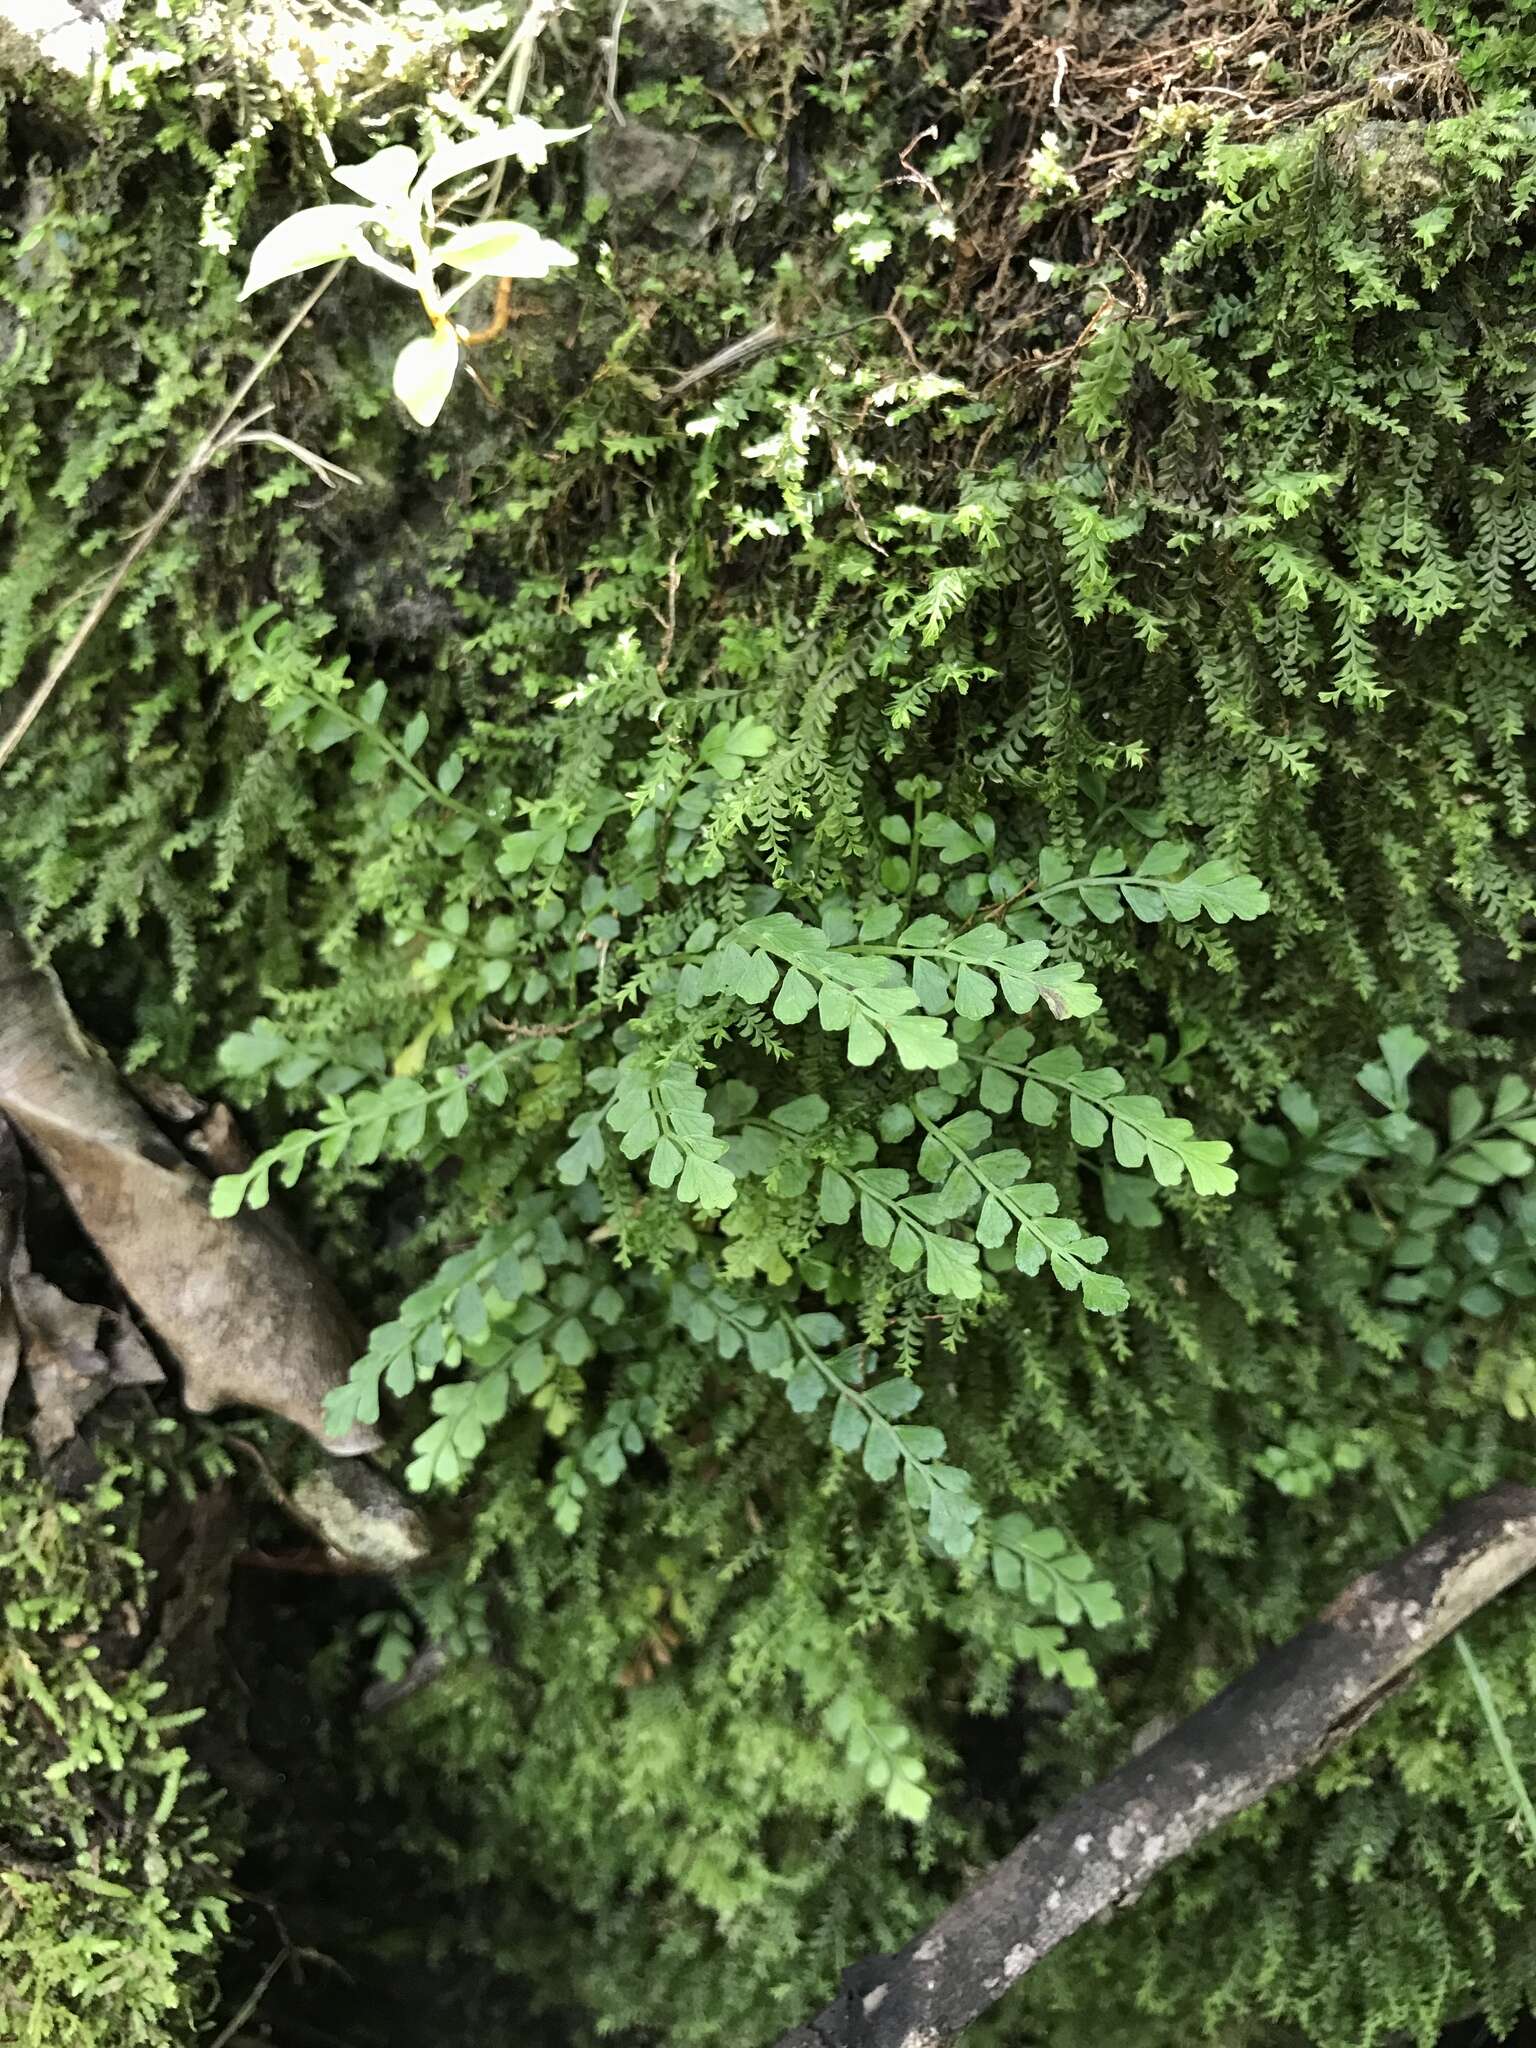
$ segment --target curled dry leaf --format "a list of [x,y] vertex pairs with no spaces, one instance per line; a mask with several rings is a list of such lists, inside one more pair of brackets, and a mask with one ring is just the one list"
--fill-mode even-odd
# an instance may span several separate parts
[[21,1332],[9,1283],[21,1239],[25,1197],[24,1167],[13,1131],[4,1118],[0,1116],[0,1418],[15,1381],[21,1364]]
[[[83,1039],[52,975],[34,967],[16,934],[0,924],[0,1107],[57,1182],[80,1223],[146,1321],[181,1365],[186,1406],[198,1413],[241,1404],[276,1414],[304,1428],[336,1455],[356,1455],[377,1445],[377,1432],[361,1427],[335,1439],[324,1436],[323,1399],[345,1376],[360,1346],[356,1328],[328,1279],[266,1214],[219,1220],[209,1214],[206,1182],[154,1125],[107,1062]],[[0,1373],[6,1357],[4,1323],[0,1320]]]
[[159,1124],[173,1128],[178,1146],[212,1177],[243,1172],[250,1165],[253,1156],[228,1106],[222,1102],[209,1102],[197,1096],[180,1083],[146,1070],[124,1078],[127,1086]]
[[184,1135],[182,1142],[198,1163],[213,1177],[243,1172],[251,1163],[252,1155],[227,1104],[216,1102],[208,1108],[201,1120]]
[[83,1418],[118,1387],[157,1384],[164,1376],[157,1360],[128,1318],[111,1309],[76,1301],[31,1267],[25,1232],[25,1168],[11,1124],[0,1116],[0,1412],[24,1365],[35,1405],[29,1433],[42,1456],[51,1457],[75,1435]]
[[102,1322],[101,1308],[74,1301],[41,1275],[27,1274],[13,1280],[12,1293],[22,1337],[23,1355],[35,1402],[31,1434],[40,1454],[50,1457],[75,1435],[81,1420],[112,1391],[111,1365],[98,1343]]

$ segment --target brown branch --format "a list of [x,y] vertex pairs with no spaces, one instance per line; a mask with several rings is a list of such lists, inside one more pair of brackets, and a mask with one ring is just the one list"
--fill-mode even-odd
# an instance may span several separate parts
[[815,2018],[783,2035],[776,2048],[944,2048],[1048,1953],[1088,1921],[1137,1895],[1154,1874],[1187,1852],[1215,1828],[1310,1767],[1355,1731],[1410,1678],[1419,1661],[1487,1602],[1536,1566],[1536,1489],[1507,1483],[1452,1509],[1430,1534],[1380,1568],[1358,1579],[1302,1633],[1267,1652],[1252,1669],[1150,1748],[1040,1825],[955,1904],[893,1957],[875,1958],[845,1971],[841,1994]]

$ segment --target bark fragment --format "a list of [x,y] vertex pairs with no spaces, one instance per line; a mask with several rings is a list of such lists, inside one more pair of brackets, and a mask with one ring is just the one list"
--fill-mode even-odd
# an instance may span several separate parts
[[[208,1213],[208,1183],[161,1132],[79,1031],[53,976],[33,966],[16,934],[0,924],[0,1107],[58,1184],[82,1226],[146,1321],[181,1365],[185,1405],[195,1412],[250,1405],[301,1426],[336,1455],[356,1455],[379,1444],[378,1432],[358,1427],[341,1439],[324,1436],[323,1396],[345,1378],[361,1347],[359,1334],[331,1282],[267,1214],[219,1220]],[[0,1374],[7,1356],[5,1325],[0,1319]]]

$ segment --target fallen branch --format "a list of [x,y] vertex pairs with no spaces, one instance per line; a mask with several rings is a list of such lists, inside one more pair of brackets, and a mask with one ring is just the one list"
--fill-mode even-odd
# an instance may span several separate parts
[[943,2048],[1078,1928],[1129,1898],[1222,1823],[1306,1770],[1352,1734],[1407,1682],[1419,1660],[1487,1602],[1536,1566],[1536,1489],[1508,1483],[1456,1507],[1422,1540],[1377,1570],[1355,1580],[1323,1614],[1161,1740],[1039,1826],[952,1907],[894,1956],[868,1960],[844,1972],[843,1990],[817,2017],[782,2036],[775,2048]]

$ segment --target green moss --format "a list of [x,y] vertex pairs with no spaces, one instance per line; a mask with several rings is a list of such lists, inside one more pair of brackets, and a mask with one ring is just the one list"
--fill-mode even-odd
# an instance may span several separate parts
[[228,1822],[181,1743],[188,1713],[169,1711],[159,1657],[141,1639],[149,1589],[132,1538],[140,1502],[161,1467],[157,1458],[116,1452],[82,1496],[64,1500],[35,1472],[21,1443],[0,1437],[0,2032],[25,2048],[158,2048],[191,2038],[209,2009],[221,1937],[227,1929]]
[[[90,1020],[124,1052],[238,1094],[297,1169],[303,1221],[382,1333],[358,1381],[464,1545],[402,1621],[453,1650],[449,1676],[361,1739],[363,1776],[390,1784],[449,1940],[594,2016],[703,2048],[799,2016],[850,1954],[896,1942],[984,1856],[1399,1541],[1382,1477],[1421,1507],[1523,1462],[1530,1307],[1457,1291],[1432,1356],[1417,1307],[1383,1283],[1416,1162],[1439,1159],[1452,1081],[1531,1067],[1536,1031],[1518,985],[1530,937],[1536,489],[1530,466],[1536,132],[1517,8],[1499,45],[1466,29],[1471,87],[1436,45],[1384,112],[1372,47],[1316,55],[1275,45],[1271,69],[1189,97],[1151,118],[1116,184],[1077,178],[1068,121],[968,7],[811,4],[736,63],[678,75],[637,32],[620,65],[639,176],[615,176],[611,135],[563,149],[515,202],[582,257],[538,292],[426,438],[386,398],[411,304],[362,274],[334,286],[269,382],[282,428],[362,479],[332,498],[278,451],[248,449],[204,482],[9,773],[0,873]],[[1420,2038],[1476,2002],[1502,2016],[1526,1997],[1522,1842],[1504,1827],[1496,1761],[1450,1660],[1367,1741],[1081,1946],[1006,2023],[1066,2048],[1116,2008],[1128,2035],[1357,2045],[1379,2018]],[[309,111],[257,134],[227,77],[157,79],[88,164],[12,147],[50,226],[8,270],[3,486],[14,545],[0,588],[0,686],[60,636],[77,570],[123,544],[282,309],[238,308],[239,247],[325,187]],[[982,1251],[956,1214],[937,1262],[904,1263],[847,1192],[866,1140],[889,1172],[923,1176],[923,1075],[778,995],[780,967],[718,956],[772,889],[802,917],[912,907],[1044,946],[1101,990],[1101,1012],[1037,1005],[1029,1056],[1076,1053],[1232,1152],[1237,1188],[1127,1163],[1096,1110],[992,1074],[980,1099],[1124,1286],[1124,1307]],[[811,1347],[881,1346],[986,1518],[916,1523],[818,1366],[786,1374],[767,1312]],[[1131,918],[1091,876],[1077,923],[1031,907],[1112,850],[1178,842],[1264,883],[1263,916]],[[1378,1033],[1411,1024],[1432,1050],[1401,1127],[1322,1172],[1303,1126],[1346,1118]],[[593,0],[548,48],[542,110],[575,124],[612,9]],[[1058,1530],[1077,1579],[991,1566],[1008,1515]],[[1512,1608],[1478,1639],[1519,1748],[1528,1687]],[[1350,1962],[1385,1879],[1398,1941],[1379,1984]],[[999,1027],[940,977],[924,981],[922,1030]],[[774,320],[772,346],[670,398],[681,375]],[[649,1083],[693,1143],[688,1170],[645,1137]],[[342,158],[383,138],[337,117]]]

